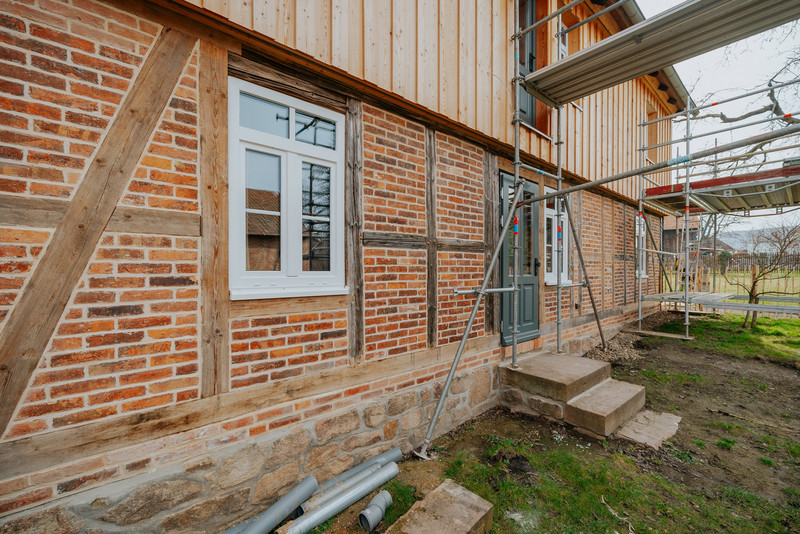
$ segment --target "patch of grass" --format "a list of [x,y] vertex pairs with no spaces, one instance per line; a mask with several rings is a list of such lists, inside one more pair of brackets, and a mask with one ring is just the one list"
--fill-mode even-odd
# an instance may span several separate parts
[[677,373],[673,373],[665,371],[646,369],[641,372],[644,377],[649,380],[654,382],[667,384],[674,383],[681,385],[691,382],[696,383],[706,380],[706,377],[702,377],[701,375],[696,375]]
[[[692,491],[685,486],[673,484],[658,474],[643,473],[629,457],[619,453],[607,458],[578,453],[566,443],[542,449],[521,441],[508,440],[496,437],[488,440],[485,452],[478,456],[468,453],[455,454],[444,474],[494,504],[493,534],[511,534],[530,531],[531,520],[537,533],[612,532],[627,531],[627,525],[613,516],[602,500],[619,515],[628,519],[636,532],[705,533],[735,532],[740,533],[787,532],[800,516],[800,511],[767,502],[743,490],[732,487],[721,488],[714,496]],[[513,466],[520,464],[520,456],[530,468],[520,471]],[[679,451],[673,446],[676,456],[686,451]]]
[[787,496],[787,504],[793,508],[800,509],[800,489],[793,487],[789,486],[782,489]]
[[759,457],[759,461],[763,464],[767,466],[771,467],[775,465],[773,461],[767,458],[763,457]]
[[330,518],[310,531],[310,534],[320,534],[329,530],[333,525],[336,519],[336,516]]
[[737,430],[743,430],[744,428],[743,426],[723,421],[712,421],[708,423],[709,427],[722,429],[729,433],[732,433]]
[[701,440],[697,439],[694,439],[692,440],[695,445],[702,448],[703,447],[705,447],[705,442]]
[[392,504],[387,510],[382,523],[385,526],[391,525],[407,512],[411,507],[419,498],[416,493],[416,488],[401,482],[396,479],[392,479],[382,487],[392,495]]
[[[759,317],[755,331],[741,328],[744,316],[732,315],[715,317],[711,316],[693,319],[690,326],[690,333],[695,339],[686,343],[691,346],[718,354],[742,358],[764,359],[797,368],[800,366],[800,319],[788,318],[776,319],[765,317]],[[685,328],[680,319],[661,326],[659,330],[663,332],[683,334]]]
[[737,443],[737,441],[733,439],[729,438],[722,438],[722,439],[716,442],[716,445],[723,449],[730,450],[734,447],[732,446]]

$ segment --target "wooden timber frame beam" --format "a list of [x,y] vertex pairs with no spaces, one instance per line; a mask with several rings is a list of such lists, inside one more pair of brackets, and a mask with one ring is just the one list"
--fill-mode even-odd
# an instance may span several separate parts
[[187,34],[165,27],[154,45],[88,168],[82,181],[52,235],[51,239],[19,300],[9,316],[0,336],[0,428],[5,429],[68,303],[73,290],[83,273],[125,190],[135,168],[194,48],[196,40]]

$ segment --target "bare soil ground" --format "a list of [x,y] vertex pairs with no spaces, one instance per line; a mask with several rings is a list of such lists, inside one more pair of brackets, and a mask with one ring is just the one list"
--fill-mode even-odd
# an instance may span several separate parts
[[[399,481],[416,489],[418,499],[439,484],[449,463],[462,452],[470,452],[478,458],[485,453],[488,440],[498,437],[523,440],[543,449],[567,446],[583,455],[609,458],[616,452],[631,458],[642,471],[659,474],[675,484],[682,485],[712,498],[721,487],[740,488],[772,503],[786,504],[800,485],[800,371],[769,362],[731,358],[688,347],[680,341],[658,338],[643,339],[631,334],[618,334],[606,352],[594,348],[586,356],[611,362],[613,378],[643,385],[646,389],[646,409],[674,413],[682,418],[678,433],[658,451],[621,439],[596,440],[576,432],[563,424],[497,409],[486,413],[435,441],[433,450],[439,452],[437,461],[424,462],[409,458],[400,464]],[[339,515],[324,532],[341,533],[362,532],[356,518],[371,496]],[[670,312],[662,312],[646,319],[643,329],[653,330],[660,324],[675,318]],[[386,525],[381,524],[375,532],[384,532]],[[797,532],[800,526],[790,527],[789,532]]]

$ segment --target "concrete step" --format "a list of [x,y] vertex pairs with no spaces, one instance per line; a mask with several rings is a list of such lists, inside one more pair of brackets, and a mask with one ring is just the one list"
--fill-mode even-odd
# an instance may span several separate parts
[[601,437],[610,435],[623,423],[629,419],[645,405],[645,389],[641,386],[615,380],[608,379],[567,402],[565,408],[564,421]]
[[548,352],[520,359],[518,368],[514,369],[509,366],[502,367],[501,373],[503,384],[518,388],[530,393],[558,401],[565,402],[585,392],[610,377],[610,363],[579,357],[553,354]]
[[435,489],[427,494],[424,499],[415,503],[408,512],[399,519],[387,530],[385,534],[485,534],[491,530],[493,505],[449,479],[447,479]]

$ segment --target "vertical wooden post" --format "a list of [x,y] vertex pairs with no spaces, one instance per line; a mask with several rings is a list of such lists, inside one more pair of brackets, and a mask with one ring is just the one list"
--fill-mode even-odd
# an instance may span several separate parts
[[436,213],[436,132],[432,129],[426,128],[426,142],[425,146],[426,154],[426,222],[427,272],[426,291],[427,299],[427,340],[429,348],[437,345],[438,320],[438,261]]
[[361,237],[362,229],[362,194],[363,172],[362,130],[362,112],[361,101],[348,97],[346,107],[346,166],[345,189],[346,219],[346,256],[347,284],[350,289],[348,304],[348,347],[351,363],[361,362],[364,351],[364,297],[363,274],[363,249]]
[[226,50],[201,40],[199,64],[200,195],[201,217],[201,330],[200,346],[201,364],[201,398],[228,392],[230,375],[229,338],[230,301],[228,283],[228,164],[227,85],[228,55]]
[[[484,269],[487,270],[497,244],[500,217],[498,196],[499,180],[499,172],[497,156],[485,150],[484,158]],[[500,331],[500,298],[499,294],[490,295],[484,300],[485,312],[485,328],[487,333],[496,333]],[[498,267],[492,275],[490,287],[500,287],[499,276],[500,270]]]

